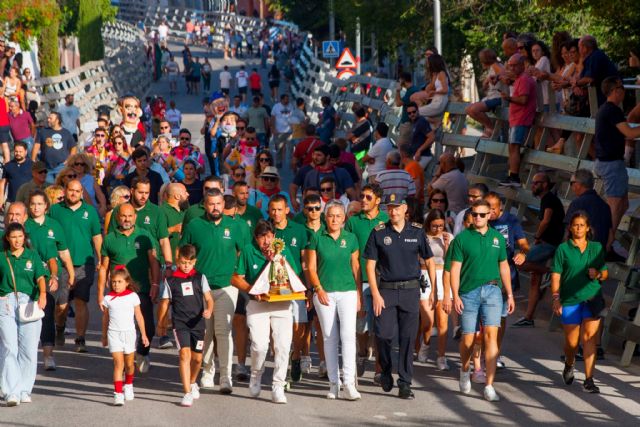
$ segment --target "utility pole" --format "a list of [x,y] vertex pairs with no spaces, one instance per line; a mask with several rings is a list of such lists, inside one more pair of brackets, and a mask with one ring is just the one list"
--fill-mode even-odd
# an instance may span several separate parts
[[[334,4],[334,0],[329,0],[329,39],[331,40],[335,40],[335,21]],[[333,69],[334,63],[335,63],[333,58],[331,58],[330,61],[330,65]]]
[[360,19],[358,16],[356,19],[356,72],[358,75],[361,74],[361,34]]
[[443,54],[442,50],[441,35],[441,17],[440,0],[434,0],[434,6],[433,4],[434,9],[433,14],[434,12],[434,43],[436,48],[438,49],[438,53],[441,55]]

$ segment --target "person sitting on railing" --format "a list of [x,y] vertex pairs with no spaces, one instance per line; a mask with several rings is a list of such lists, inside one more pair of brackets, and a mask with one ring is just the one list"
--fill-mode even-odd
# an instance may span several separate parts
[[[410,97],[410,100],[415,102],[420,105],[419,109],[420,115],[429,119],[435,117],[442,115],[446,108],[448,103],[448,98],[450,79],[444,59],[439,54],[432,54],[427,59],[427,65],[429,73],[431,77],[431,81],[424,90],[416,93]],[[432,102],[427,104],[428,100]]]
[[410,118],[407,113],[407,109],[409,105],[411,96],[420,90],[417,86],[413,85],[411,72],[402,72],[399,78],[397,87],[395,91],[395,107],[402,107],[402,112],[400,120],[400,124],[398,127],[398,141],[407,141],[410,137],[412,127],[410,123]]
[[493,123],[486,113],[490,111],[495,111],[496,108],[502,104],[500,93],[508,91],[506,85],[498,80],[498,76],[504,72],[504,67],[498,60],[496,52],[491,49],[484,49],[479,52],[479,59],[483,70],[487,71],[487,76],[483,81],[483,88],[485,92],[485,97],[479,102],[473,103],[466,108],[465,112],[473,119],[481,123],[484,127],[484,131],[482,137],[487,138],[491,137],[493,130]]
[[317,128],[318,134],[321,140],[327,144],[330,143],[333,136],[336,125],[337,119],[337,113],[333,106],[331,100],[328,96],[324,96],[321,98],[321,102],[323,109],[319,121]]
[[[625,152],[625,161],[627,165],[634,165],[638,167],[637,162],[632,160],[635,149],[635,141],[627,139],[626,143]],[[629,68],[640,69],[640,48],[632,48],[629,53]],[[636,99],[637,105],[628,113],[627,122],[632,123],[640,123],[640,99]],[[636,78],[635,84],[640,86],[640,73]]]
[[502,98],[509,102],[509,174],[507,178],[500,182],[500,186],[521,187],[519,175],[520,165],[520,148],[525,143],[531,127],[535,118],[537,102],[537,90],[535,81],[529,75],[525,73],[525,57],[520,54],[514,54],[507,62],[507,73],[506,77],[513,85],[513,91],[512,96],[505,92],[501,93]]
[[359,105],[354,110],[354,114],[356,118],[356,121],[352,127],[348,132],[345,138],[351,142],[351,152],[355,154],[357,160],[362,160],[370,149],[373,133],[372,123],[367,116],[367,111],[363,106]]

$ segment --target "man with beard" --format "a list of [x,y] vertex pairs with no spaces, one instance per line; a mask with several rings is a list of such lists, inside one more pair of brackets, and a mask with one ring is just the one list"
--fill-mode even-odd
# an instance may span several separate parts
[[47,178],[47,183],[53,183],[57,175],[65,165],[66,160],[77,152],[76,142],[70,132],[62,127],[62,123],[60,114],[56,112],[51,112],[48,117],[48,127],[38,131],[37,136],[31,155],[33,161],[37,160],[39,155],[41,161],[45,162],[48,171]]
[[191,244],[195,246],[198,254],[196,266],[196,270],[204,274],[211,288],[215,304],[212,318],[207,320],[204,350],[204,365],[201,386],[206,389],[214,388],[215,363],[214,358],[214,335],[220,364],[220,392],[225,395],[233,392],[231,373],[233,354],[233,343],[231,335],[231,324],[239,291],[230,285],[230,281],[238,256],[244,242],[243,233],[231,218],[223,215],[224,199],[222,192],[216,188],[205,193],[203,204],[206,215],[192,219],[184,229],[180,245]]
[[150,169],[149,155],[143,147],[137,149],[132,153],[131,158],[136,168],[133,171],[126,175],[125,180],[125,184],[132,188],[132,183],[135,178],[145,178],[148,182],[150,186],[149,198],[153,203],[157,204],[160,190],[163,184],[163,180],[160,174]]
[[176,253],[181,235],[182,231],[182,225],[186,210],[189,208],[188,193],[184,185],[180,183],[172,183],[168,185],[166,192],[167,195],[166,200],[160,207],[161,214],[164,214],[166,221],[169,241],[172,255]]
[[[154,312],[153,304],[157,301],[159,291],[160,269],[152,238],[147,231],[136,225],[136,208],[132,205],[127,203],[119,206],[116,216],[117,230],[106,235],[101,251],[102,259],[100,265],[98,279],[98,303],[101,309],[108,272],[112,272],[118,266],[125,266],[134,282],[139,286],[140,309],[144,318],[145,332],[151,342],[155,331]],[[136,361],[140,373],[147,373],[150,366],[149,354],[150,346],[145,347],[139,338],[136,349]]]
[[[189,222],[194,219],[205,215],[204,202],[202,201],[195,205],[191,205],[186,211],[184,217],[182,225],[184,229]],[[224,183],[223,179],[217,176],[211,175],[204,179],[203,186],[203,197],[208,192],[214,189],[218,189],[222,193],[224,193]]]
[[[77,335],[76,342],[76,352],[86,352],[85,335],[89,320],[89,313],[87,305],[90,299],[90,295],[96,269],[95,265],[94,250],[97,255],[97,262],[101,263],[101,248],[103,242],[99,217],[95,208],[83,200],[83,187],[79,180],[74,179],[68,182],[65,188],[64,201],[51,206],[49,216],[60,223],[67,239],[68,247],[74,267],[75,285],[65,293],[60,293],[58,297],[58,304],[63,305],[74,299],[75,319],[75,324]],[[69,283],[68,274],[63,269],[60,283]],[[61,316],[66,319],[66,312]]]
[[[27,156],[28,148],[26,143],[21,141],[14,142],[14,159],[5,164],[3,176],[0,180],[0,201],[4,201],[5,189],[5,184],[8,184],[6,202],[15,202],[19,187],[31,180],[31,167],[33,163]],[[4,205],[0,205],[0,210],[4,210]]]
[[237,207],[236,215],[246,221],[252,234],[258,220],[263,219],[262,214],[259,209],[248,204],[249,194],[249,189],[248,184],[244,181],[238,181],[232,186],[233,195],[236,199]]
[[78,135],[80,127],[80,111],[77,106],[74,105],[74,94],[67,94],[65,97],[65,103],[59,106],[57,110],[62,116],[62,126],[70,132],[77,143],[78,140]]

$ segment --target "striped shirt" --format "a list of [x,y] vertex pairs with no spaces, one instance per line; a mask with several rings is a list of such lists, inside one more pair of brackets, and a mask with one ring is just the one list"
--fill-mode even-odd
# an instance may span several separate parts
[[383,201],[389,194],[394,193],[403,198],[416,196],[416,188],[414,180],[409,173],[401,169],[388,169],[378,173],[376,176],[375,181],[379,184],[383,191]]

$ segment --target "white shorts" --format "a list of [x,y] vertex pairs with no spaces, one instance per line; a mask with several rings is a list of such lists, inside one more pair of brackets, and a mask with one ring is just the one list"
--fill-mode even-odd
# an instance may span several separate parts
[[291,305],[291,309],[293,318],[293,323],[308,323],[308,313],[306,307],[306,300],[294,300]]
[[[436,297],[436,301],[442,301],[444,296],[443,275],[443,270],[439,269],[436,269],[436,286],[437,292]],[[433,286],[431,286],[427,270],[422,270],[421,274],[424,277],[428,287],[425,292],[421,292],[420,300],[427,300],[433,290]],[[452,293],[450,289],[450,295],[452,298]]]
[[113,331],[109,330],[108,333],[108,346],[110,353],[121,352],[125,354],[130,354],[135,352],[136,348],[136,340],[137,336],[135,330],[131,331]]

